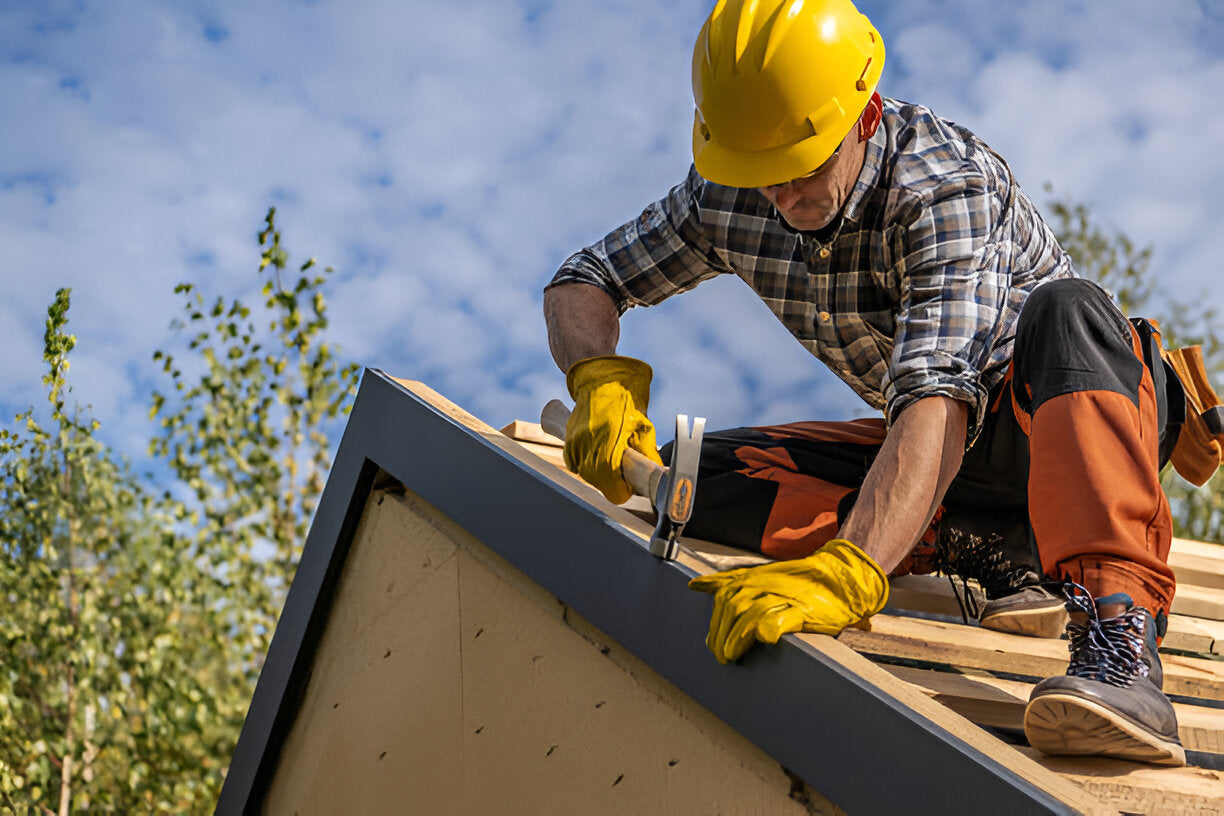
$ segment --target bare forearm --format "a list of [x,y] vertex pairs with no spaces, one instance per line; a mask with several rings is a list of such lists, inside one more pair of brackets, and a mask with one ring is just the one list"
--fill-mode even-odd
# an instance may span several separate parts
[[966,437],[968,407],[966,403],[942,397],[932,397],[915,402],[905,410],[891,428],[863,484],[859,498],[840,532],[840,536],[857,544],[887,572],[891,571],[911,550],[926,528],[961,463]]
[[563,372],[576,361],[590,357],[614,354],[619,337],[619,316],[612,298],[599,287],[587,284],[571,283],[550,288],[544,294],[544,310],[550,348],[554,361]]

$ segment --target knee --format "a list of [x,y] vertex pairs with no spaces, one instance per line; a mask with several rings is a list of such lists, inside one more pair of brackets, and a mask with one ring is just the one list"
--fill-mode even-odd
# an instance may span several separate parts
[[1099,309],[1102,303],[1111,303],[1105,293],[1097,285],[1082,279],[1061,279],[1044,284],[1033,291],[1025,301],[1020,318],[1021,324],[1037,321],[1044,323],[1048,321],[1066,322],[1081,319],[1084,314]]
[[1137,393],[1144,365],[1135,353],[1130,325],[1110,296],[1096,284],[1081,279],[1068,279],[1051,282],[1038,287],[1024,303],[1016,328],[1014,354],[1014,381],[1026,385],[1025,396],[1032,395],[1031,405],[1021,398],[1020,407],[1031,413],[1047,399],[1073,391],[1106,390],[1132,396]]
[[1021,311],[1017,326],[1017,338],[1039,326],[1042,335],[1061,328],[1072,336],[1082,334],[1088,328],[1088,335],[1094,335],[1107,327],[1120,337],[1129,337],[1129,329],[1126,319],[1107,293],[1098,285],[1083,279],[1061,279],[1040,286],[1029,295]]

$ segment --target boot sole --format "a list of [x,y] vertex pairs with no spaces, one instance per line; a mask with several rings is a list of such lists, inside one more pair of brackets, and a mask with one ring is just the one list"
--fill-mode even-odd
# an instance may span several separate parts
[[1025,710],[1024,729],[1031,746],[1046,754],[1065,755],[1106,756],[1161,765],[1182,766],[1186,764],[1184,749],[1179,743],[1145,729],[1106,707],[1087,699],[1068,694],[1050,693],[1031,700]]
[[984,616],[980,621],[980,626],[991,630],[1033,637],[1057,639],[1063,634],[1068,618],[1064,604],[1058,602],[1049,606],[1033,609],[1005,610],[992,615]]

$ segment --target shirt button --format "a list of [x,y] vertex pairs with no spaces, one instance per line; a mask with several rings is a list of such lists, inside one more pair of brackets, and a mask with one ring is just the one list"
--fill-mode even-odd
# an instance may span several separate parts
[[830,313],[826,311],[821,311],[819,314],[819,318],[821,322],[826,322],[830,321],[831,317]]
[[831,253],[827,247],[823,247],[819,250],[818,254],[821,259],[827,259]]

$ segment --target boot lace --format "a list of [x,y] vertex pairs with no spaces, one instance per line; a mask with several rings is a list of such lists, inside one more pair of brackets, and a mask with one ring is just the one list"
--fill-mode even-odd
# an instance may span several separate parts
[[1118,687],[1130,687],[1136,679],[1148,676],[1148,667],[1142,660],[1143,645],[1146,620],[1141,610],[1133,609],[1114,618],[1100,619],[1095,601],[1086,588],[1070,581],[1064,588],[1069,613],[1081,612],[1087,615],[1087,622],[1082,624],[1071,621],[1067,626],[1071,655],[1067,675],[1103,682]]
[[942,530],[934,545],[933,565],[935,570],[947,576],[965,623],[972,617],[975,621],[982,613],[976,596],[966,582],[971,578],[977,580],[988,600],[1002,597],[1038,581],[1034,572],[1025,565],[1014,565],[1002,553],[1002,536],[994,533],[985,538],[956,529]]

